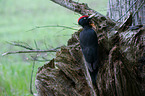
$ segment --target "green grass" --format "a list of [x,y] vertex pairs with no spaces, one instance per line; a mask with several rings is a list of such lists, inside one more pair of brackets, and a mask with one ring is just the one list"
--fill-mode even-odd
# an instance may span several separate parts
[[[59,28],[55,27],[51,28],[50,27],[40,28],[35,28],[37,29],[30,31],[26,31],[39,26],[59,25],[63,25],[73,27],[78,29],[80,27],[76,25],[77,23],[77,19],[78,19],[80,15],[68,10],[68,9],[62,7],[48,0],[0,0],[0,49],[1,47],[0,53],[1,54],[8,51],[13,51],[24,50],[23,48],[15,47],[10,45],[5,42],[9,42],[14,41],[26,42],[34,48],[36,48],[34,41],[36,41],[39,48],[43,50],[44,49],[49,49],[54,48],[58,46],[66,45],[67,44],[67,40],[70,38],[72,33],[74,33],[74,30],[66,30],[60,31],[64,28]],[[0,96],[31,96],[29,90],[29,86],[31,73],[32,65],[33,62],[28,59],[31,59],[31,55],[35,56],[37,54],[16,54],[14,55],[2,56],[0,55]],[[80,0],[78,1],[88,3],[90,7],[96,10],[105,15],[106,13],[107,4],[107,0],[98,0],[99,2],[95,0]],[[33,88],[34,92],[36,92],[34,84],[36,74],[37,70],[38,67],[43,65],[46,62],[36,62],[33,79]],[[52,54],[47,54],[47,58],[50,59],[54,57],[56,55]],[[40,54],[43,55],[45,54]]]

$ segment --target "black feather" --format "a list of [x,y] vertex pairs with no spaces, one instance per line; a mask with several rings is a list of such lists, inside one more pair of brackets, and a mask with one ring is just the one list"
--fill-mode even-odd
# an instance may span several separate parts
[[[98,62],[98,41],[96,32],[95,32],[89,24],[90,23],[86,20],[86,22],[83,20],[82,20],[79,22],[83,25],[82,27],[84,28],[82,32],[81,31],[79,38],[80,36],[80,45],[82,49],[82,52],[87,63],[87,64],[90,74],[92,81],[92,83],[96,85],[96,82],[98,70],[99,67]],[[84,24],[81,23],[85,22]],[[87,21],[88,23],[86,23]],[[82,21],[84,22],[81,22]]]

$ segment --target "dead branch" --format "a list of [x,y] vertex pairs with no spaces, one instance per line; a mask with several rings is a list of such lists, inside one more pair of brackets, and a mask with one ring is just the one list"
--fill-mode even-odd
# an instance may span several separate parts
[[3,53],[2,56],[11,54],[24,53],[39,53],[52,52],[56,52],[58,48],[59,49],[62,47],[57,47],[53,49],[47,50],[39,50],[39,48],[37,46],[36,40],[35,43],[35,47],[36,45],[37,49],[34,49],[30,47],[27,43],[23,42],[19,42],[13,41],[15,42],[10,43],[12,42],[7,42],[11,45],[21,47],[29,50],[23,51],[25,50],[19,51],[14,51]]
[[[94,10],[88,7],[87,4],[83,3],[79,3],[71,0],[51,0],[51,1],[60,5],[71,10],[83,15],[95,14],[93,13],[97,14],[101,15],[101,14]],[[84,11],[85,10],[87,11]],[[102,16],[103,16],[103,15],[102,14]]]
[[92,9],[87,6],[87,4],[83,3],[79,3],[72,0],[51,0],[51,1],[60,5],[73,11],[78,13],[82,15],[90,15],[95,14],[94,18],[95,18],[96,23],[99,24],[98,27],[102,25],[102,24],[106,25],[104,24],[105,22],[107,26],[108,25],[111,25],[107,28],[109,29],[113,27],[114,25],[115,27],[115,22],[112,20],[103,15]]
[[35,50],[26,43],[24,42],[19,42],[13,41],[15,42],[6,42],[11,45],[16,46],[30,50]]
[[49,49],[51,50],[33,50],[21,51],[14,51],[3,53],[2,56],[11,54],[24,53],[39,53],[52,52],[56,52],[58,50],[54,49]]
[[26,32],[35,30],[36,29],[42,28],[53,27],[63,28],[73,30],[79,30],[72,27],[61,25],[47,25],[45,26],[36,26],[36,27],[26,31]]
[[30,93],[33,95],[34,94],[32,89],[33,83],[32,84],[33,79],[33,75],[35,64],[35,60],[37,57],[37,56],[32,59],[34,59],[32,68],[30,81]]

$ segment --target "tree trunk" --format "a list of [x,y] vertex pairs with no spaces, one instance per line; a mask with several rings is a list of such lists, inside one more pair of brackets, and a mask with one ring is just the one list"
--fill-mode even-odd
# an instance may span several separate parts
[[125,20],[126,16],[126,14],[128,14],[132,13],[133,16],[132,21],[132,25],[136,26],[135,25],[143,24],[145,27],[145,1],[143,0],[109,0],[108,5],[108,12],[107,14],[108,16],[116,21],[123,22]]
[[125,19],[123,24],[119,25],[112,20],[89,8],[86,4],[80,4],[71,0],[50,0],[65,7],[70,9],[83,15],[87,15],[96,14],[93,20],[96,27],[96,31],[98,36],[99,52],[99,64],[102,66],[99,70],[96,83],[98,84],[96,89],[91,83],[90,77],[87,69],[85,65],[85,61],[82,54],[79,43],[79,34],[82,29],[81,29],[74,33],[68,41],[68,45],[61,48],[56,54],[56,58],[52,59],[50,62],[39,68],[37,74],[35,83],[37,91],[39,96],[145,96],[144,86],[145,88],[145,76],[144,72],[145,56],[145,30],[143,27],[141,28],[131,30],[125,25],[130,25],[130,21],[133,17],[130,14],[126,20]]

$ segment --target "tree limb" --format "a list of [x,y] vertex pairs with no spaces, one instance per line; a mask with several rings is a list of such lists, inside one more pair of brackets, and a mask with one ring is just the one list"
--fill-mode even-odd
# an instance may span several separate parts
[[60,5],[71,10],[83,15],[87,15],[96,13],[97,14],[102,15],[100,14],[96,11],[88,7],[87,4],[83,3],[79,3],[71,0],[51,0],[51,1]]
[[[82,15],[90,15],[95,14],[94,18],[96,19],[94,19],[97,24],[98,24],[99,28],[105,27],[103,25],[107,26],[107,25],[111,25],[109,26],[108,27],[107,30],[115,26],[116,24],[117,23],[107,17],[92,9],[87,6],[87,4],[83,3],[79,3],[72,0],[51,0],[51,1],[60,5],[66,8],[78,13]],[[104,24],[105,23],[107,24]]]

